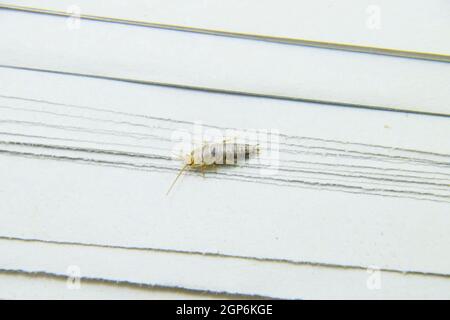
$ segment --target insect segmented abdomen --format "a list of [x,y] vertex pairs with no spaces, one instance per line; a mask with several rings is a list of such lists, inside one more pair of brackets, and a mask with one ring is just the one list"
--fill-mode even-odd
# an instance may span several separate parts
[[253,145],[245,144],[222,142],[224,143],[216,143],[206,144],[202,147],[192,151],[192,156],[194,160],[194,165],[210,165],[214,164],[221,165],[233,165],[241,163],[250,159],[250,157],[258,152],[258,147]]
[[[245,161],[246,159],[246,153],[249,149],[249,146],[246,144],[228,143],[224,143],[225,151],[225,164],[230,164],[232,165],[241,163]],[[249,158],[249,154],[248,153],[247,158]]]

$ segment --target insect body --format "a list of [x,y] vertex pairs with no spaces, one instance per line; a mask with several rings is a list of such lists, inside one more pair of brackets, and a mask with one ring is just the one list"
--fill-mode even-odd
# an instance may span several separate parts
[[215,143],[205,144],[200,147],[194,149],[189,153],[183,157],[184,165],[170,187],[167,193],[168,194],[182,173],[187,169],[201,170],[202,174],[206,170],[219,165],[237,165],[249,159],[253,156],[259,154],[259,145],[254,145],[238,143],[230,143],[225,140],[221,143]]

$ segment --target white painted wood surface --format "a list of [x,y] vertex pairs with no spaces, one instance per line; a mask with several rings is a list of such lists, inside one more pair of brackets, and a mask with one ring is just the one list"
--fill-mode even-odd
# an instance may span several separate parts
[[155,83],[161,83],[210,90],[227,91],[292,99],[318,101],[340,104],[360,105],[370,108],[382,108],[449,115],[450,64],[446,63],[349,52],[273,43],[151,28],[146,28],[93,21],[81,21],[79,29],[70,29],[67,24],[67,18],[1,10],[0,15],[0,28],[13,31],[3,34],[0,56],[3,66],[30,68],[72,73],[77,73]]
[[65,13],[79,14],[175,26],[189,27],[213,31],[222,31],[285,38],[341,43],[362,46],[388,48],[406,51],[425,52],[446,55],[450,55],[450,43],[446,41],[450,36],[449,2],[445,0],[431,0],[425,5],[421,0],[349,0],[338,2],[331,0],[318,0],[313,2],[290,0],[284,0],[275,2],[267,0],[231,0],[224,2],[207,0],[193,1],[173,0],[169,1],[155,0],[133,0],[133,7],[120,0],[58,0],[2,0],[1,4],[57,11]]
[[[87,21],[78,30],[68,30],[64,18],[0,10],[2,29],[15,31],[5,34],[0,52],[0,181],[7,181],[0,187],[0,270],[28,273],[42,272],[60,277],[66,275],[68,265],[77,265],[86,278],[232,294],[287,298],[449,298],[450,250],[450,129],[448,117],[374,110],[251,96],[249,94],[278,95],[391,107],[396,106],[413,111],[448,114],[450,72],[446,63],[319,49]],[[279,133],[279,166],[270,176],[260,168],[271,164],[268,151],[254,161],[238,168],[220,168],[215,172],[186,174],[168,197],[164,194],[182,163],[171,159],[175,132],[194,133],[199,123],[204,130],[249,129],[276,129]],[[102,12],[98,1],[85,6],[90,13],[118,14],[116,2]],[[176,88],[172,85],[240,91],[240,95]],[[4,283],[27,286],[23,278],[1,275]],[[135,80],[164,82],[173,86],[138,84]],[[379,287],[371,288],[372,275],[381,275]],[[58,288],[49,282],[49,297],[57,297]],[[99,289],[99,297],[116,296],[107,289]],[[164,14],[146,17],[166,23]],[[136,10],[123,11],[122,17],[136,16]],[[204,23],[192,14],[194,28]],[[288,29],[288,21],[282,29],[273,29],[273,35]],[[142,297],[128,290],[123,297]],[[246,32],[248,26],[241,22],[236,28]],[[103,77],[126,78],[131,81],[108,80]],[[46,1],[39,6],[55,9]],[[1,297],[13,297],[4,290]],[[425,48],[426,41],[414,44]]]

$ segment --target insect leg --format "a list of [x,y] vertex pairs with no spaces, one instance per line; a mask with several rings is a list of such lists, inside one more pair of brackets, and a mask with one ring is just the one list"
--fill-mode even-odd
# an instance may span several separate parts
[[201,173],[203,178],[205,178],[205,165],[202,164],[200,167]]

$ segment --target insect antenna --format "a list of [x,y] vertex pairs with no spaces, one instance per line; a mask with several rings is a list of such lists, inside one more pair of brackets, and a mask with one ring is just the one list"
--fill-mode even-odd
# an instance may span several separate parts
[[183,166],[180,170],[174,181],[172,183],[166,194],[166,196],[167,196],[183,172],[189,165],[190,164],[187,164]]

